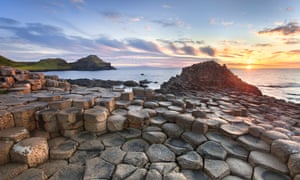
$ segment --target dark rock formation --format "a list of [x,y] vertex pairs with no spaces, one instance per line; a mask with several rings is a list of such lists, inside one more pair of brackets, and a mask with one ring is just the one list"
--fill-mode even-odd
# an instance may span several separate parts
[[177,92],[191,90],[201,91],[230,90],[242,92],[247,93],[251,93],[257,95],[262,95],[261,91],[258,88],[243,81],[235,75],[224,65],[222,66],[214,61],[209,61],[201,63],[195,64],[191,66],[183,68],[181,75],[174,77],[170,78],[168,82],[163,83],[161,86],[161,90],[164,92]]
[[115,69],[115,68],[111,66],[111,63],[105,62],[101,59],[95,55],[89,55],[89,56],[82,58],[71,64],[73,70],[110,70]]
[[68,82],[72,84],[75,84],[80,86],[93,87],[98,87],[109,88],[113,88],[113,86],[118,86],[123,84],[123,81],[104,80],[96,79],[91,80],[89,79],[77,79],[71,80],[73,79],[67,79]]

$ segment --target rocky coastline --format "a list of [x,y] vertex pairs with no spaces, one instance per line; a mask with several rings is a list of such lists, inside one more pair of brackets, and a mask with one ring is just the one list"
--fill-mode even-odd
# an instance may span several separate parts
[[[223,67],[210,62],[184,69],[181,75],[173,78],[162,86],[160,92],[155,92],[151,89],[140,87],[133,87],[131,92],[124,92],[119,89],[89,86],[80,86],[72,84],[55,76],[45,76],[41,73],[33,73],[8,67],[0,67],[1,85],[0,104],[0,167],[1,179],[134,179],[145,179],[150,180],[169,179],[223,179],[227,180],[236,179],[300,179],[300,105],[262,95],[256,87],[246,84],[232,75]],[[220,72],[226,72],[217,76],[217,80],[205,75],[203,71],[210,74]]]

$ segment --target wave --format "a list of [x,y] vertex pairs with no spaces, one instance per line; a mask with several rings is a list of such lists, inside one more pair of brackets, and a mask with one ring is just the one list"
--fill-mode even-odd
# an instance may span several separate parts
[[270,85],[260,85],[258,86],[263,87],[278,88],[298,88],[299,87],[300,89],[300,83],[281,83],[283,84],[273,85],[274,84]]

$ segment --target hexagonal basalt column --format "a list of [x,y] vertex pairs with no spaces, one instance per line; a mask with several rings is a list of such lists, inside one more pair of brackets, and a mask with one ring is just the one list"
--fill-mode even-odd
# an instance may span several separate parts
[[34,137],[33,138],[29,138],[25,139],[14,145],[10,152],[10,154],[12,161],[17,162],[26,163],[30,167],[34,167],[48,160],[49,150],[46,138]]
[[103,107],[97,106],[94,107],[94,108],[86,110],[84,113],[84,126],[86,130],[92,132],[100,134],[102,134],[106,132],[106,121],[109,113],[107,109]]
[[60,130],[62,135],[68,137],[69,137],[77,133],[82,130],[83,130],[83,109],[74,107],[72,107],[60,111],[57,113],[57,117]]

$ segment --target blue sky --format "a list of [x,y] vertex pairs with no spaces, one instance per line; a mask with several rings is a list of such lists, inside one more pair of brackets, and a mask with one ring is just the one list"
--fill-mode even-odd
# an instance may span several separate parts
[[300,1],[296,0],[171,0],[112,0],[106,1],[90,0],[3,0],[0,3],[0,54],[9,58],[21,61],[36,61],[43,58],[54,57],[64,58],[68,61],[73,61],[89,54],[95,54],[117,66],[145,65],[154,66],[184,66],[203,61],[205,59],[216,59],[233,67],[300,67]]

